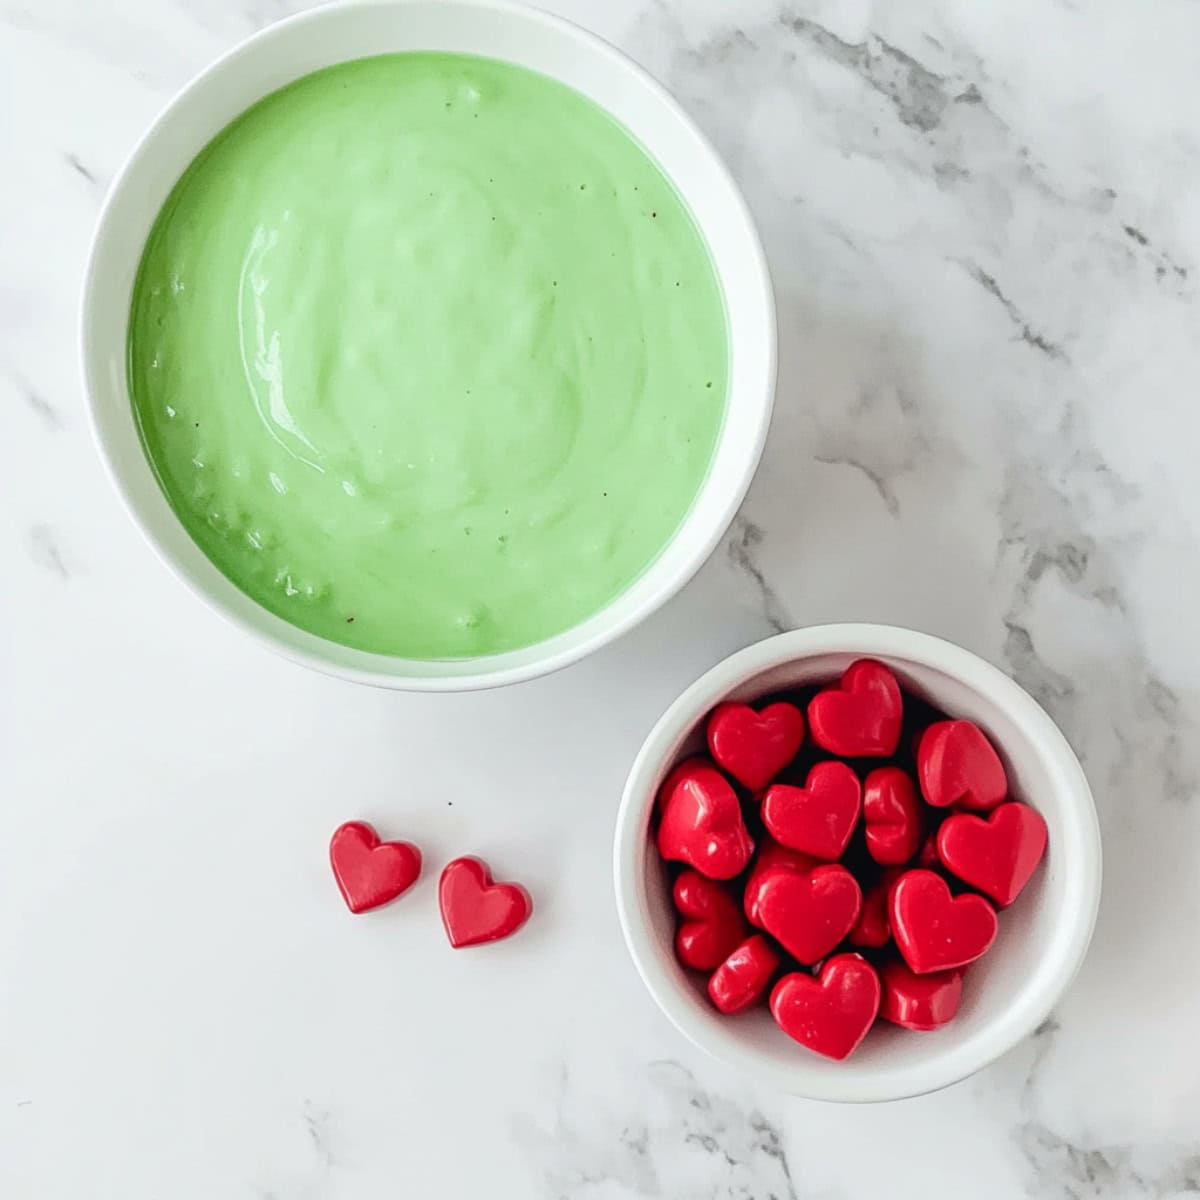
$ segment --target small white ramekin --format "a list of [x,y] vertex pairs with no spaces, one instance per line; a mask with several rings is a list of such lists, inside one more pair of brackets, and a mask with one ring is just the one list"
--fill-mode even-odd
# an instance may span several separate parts
[[[649,734],[631,769],[618,815],[614,855],[616,898],[623,931],[638,971],[658,1004],[683,1034],[714,1057],[781,1091],[814,1099],[851,1102],[894,1100],[930,1092],[966,1077],[997,1058],[1038,1028],[1070,984],[1086,953],[1097,914],[1101,883],[1101,843],[1092,794],[1075,754],[1046,712],[1008,676],[967,650],[928,635],[890,626],[848,624],[814,627],[775,636],[732,655],[695,682],[667,710]],[[998,747],[1009,774],[1012,792],[1039,810],[1048,824],[1047,860],[1016,902],[1001,913],[999,937],[990,952],[967,971],[959,1016],[937,1032],[915,1033],[879,1024],[850,1058],[841,1063],[824,1059],[786,1038],[764,1007],[736,1017],[722,1016],[708,1003],[701,979],[681,968],[672,951],[675,921],[666,873],[649,836],[651,815],[660,783],[676,761],[704,747],[704,718],[720,700],[750,700],[786,689],[837,679],[852,660],[873,657],[890,665],[907,691],[926,699],[951,716],[976,721]]]
[[[85,392],[101,454],[132,517],[170,568],[198,595],[253,638],[311,667],[364,683],[417,690],[467,690],[517,682],[559,669],[611,641],[653,612],[685,584],[718,544],[749,486],[760,457],[772,410],[776,365],[775,309],[769,274],[754,222],[734,181],[704,136],[664,89],[630,60],[599,38],[556,16],[494,0],[347,0],[282,21],[244,42],[197,77],[164,111],[135,149],[110,191],[95,234],[82,301],[82,360]],[[148,231],[172,186],[205,143],[258,99],[309,72],[355,58],[407,49],[463,52],[505,60],[556,78],[603,106],[639,140],[678,188],[707,241],[724,295],[730,340],[728,411],[707,479],[679,531],[647,571],[608,606],[577,626],[534,646],[483,658],[423,661],[369,654],[310,635],[266,611],[231,584],[202,554],[171,511],[147,463],[133,420],[126,375],[126,335],[133,281]]]

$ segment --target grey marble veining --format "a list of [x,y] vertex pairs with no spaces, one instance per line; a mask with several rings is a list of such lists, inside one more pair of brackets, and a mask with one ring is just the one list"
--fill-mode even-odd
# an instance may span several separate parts
[[688,1068],[676,1060],[652,1061],[629,1089],[627,1111],[612,1111],[590,1103],[571,1087],[565,1070],[552,1127],[542,1128],[521,1115],[513,1119],[512,1134],[547,1196],[573,1196],[615,1187],[619,1196],[774,1197],[778,1200],[794,1200],[798,1196],[781,1129],[756,1108],[748,1107],[706,1088]]
[[[0,131],[0,449],[5,465],[5,626],[0,648],[5,831],[0,853],[0,1195],[26,1200],[95,1196],[300,1200],[488,1194],[567,1200],[643,1198],[1170,1200],[1200,1193],[1200,1036],[1196,1035],[1200,834],[1200,491],[1194,465],[1200,438],[1200,7],[1185,0],[1124,4],[720,0],[557,0],[550,6],[609,37],[655,73],[693,114],[739,178],[763,235],[779,299],[780,377],[776,416],[759,476],[720,550],[673,605],[617,645],[566,673],[498,696],[405,698],[350,688],[256,654],[181,592],[132,531],[95,460],[77,382],[74,323],[82,262],[105,189],[149,120],[186,79],[253,29],[309,6],[302,0],[0,0],[0,85],[10,119]],[[940,1095],[884,1108],[843,1109],[765,1095],[690,1051],[657,1012],[628,963],[612,911],[606,861],[616,790],[643,734],[673,694],[720,655],[769,632],[822,620],[888,620],[947,636],[1001,665],[1048,708],[1079,752],[1096,792],[1106,843],[1106,891],[1094,948],[1077,983],[1039,1033],[987,1071]],[[539,896],[539,918],[499,969],[445,954],[428,889],[391,922],[348,925],[330,898],[322,841],[351,809],[400,827],[438,852],[467,845],[497,856]]]

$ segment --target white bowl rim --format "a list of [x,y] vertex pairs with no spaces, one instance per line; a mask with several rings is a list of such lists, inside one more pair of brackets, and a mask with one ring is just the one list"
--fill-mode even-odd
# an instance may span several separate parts
[[[144,522],[132,490],[121,473],[101,423],[97,398],[101,388],[91,346],[90,311],[96,302],[98,249],[104,232],[143,156],[189,95],[233,61],[256,51],[265,43],[301,25],[353,18],[354,12],[427,6],[431,0],[333,0],[270,24],[234,45],[192,78],[170,100],[136,142],[108,189],[91,239],[81,292],[78,322],[78,352],[88,422],[106,472],[129,517],[160,560],[184,587],[245,635],[274,652],[318,672],[369,686],[420,692],[449,692],[483,690],[526,681],[561,670],[611,643],[657,611],[692,579],[725,535],[752,482],[765,445],[774,405],[778,354],[776,305],[769,267],[754,218],[736,180],[706,134],[660,82],[637,62],[599,35],[566,18],[511,0],[436,0],[438,7],[501,13],[558,31],[635,77],[698,144],[710,170],[722,179],[738,217],[760,293],[756,298],[765,317],[763,374],[766,387],[748,443],[744,471],[732,485],[703,537],[698,537],[686,561],[630,612],[593,630],[587,637],[527,662],[498,668],[487,665],[511,654],[531,653],[574,632],[568,629],[541,644],[474,659],[435,661],[353,652],[359,667],[331,661],[318,650],[323,645],[344,649],[268,613],[273,630],[253,627],[238,610],[239,602],[201,587]],[[403,673],[395,667],[408,663],[421,667],[449,668],[446,674]],[[628,588],[580,625],[595,621],[627,594]],[[690,512],[659,553],[664,553],[690,524]]]
[[[631,767],[617,815],[613,863],[617,911],[626,944],[645,985],[664,1013],[689,1041],[718,1060],[755,1077],[782,1092],[816,1100],[861,1103],[906,1099],[936,1091],[974,1074],[1033,1033],[1047,1017],[1075,977],[1086,955],[1100,906],[1102,850],[1098,818],[1087,778],[1065,736],[1037,701],[1000,669],[965,648],[931,635],[892,625],[843,623],[807,627],[771,636],[725,658],[689,686],[667,709],[649,733]],[[1057,943],[1057,956],[1025,1003],[998,1014],[973,1054],[969,1043],[944,1056],[939,1064],[912,1069],[901,1089],[875,1080],[833,1075],[814,1088],[790,1066],[728,1041],[718,1051],[708,1041],[668,970],[650,932],[642,875],[646,823],[664,758],[713,706],[741,684],[773,666],[831,652],[860,657],[903,658],[940,671],[989,696],[1024,725],[1069,781],[1066,808],[1071,844],[1067,849],[1079,874],[1076,905]]]

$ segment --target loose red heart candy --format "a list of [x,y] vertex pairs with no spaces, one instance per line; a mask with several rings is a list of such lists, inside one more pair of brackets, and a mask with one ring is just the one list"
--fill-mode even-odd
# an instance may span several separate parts
[[931,1031],[944,1025],[956,1015],[961,999],[963,971],[959,969],[921,975],[914,974],[902,962],[890,961],[879,968],[882,987],[882,997],[879,1015],[890,1022],[914,1031]]
[[937,841],[938,854],[943,865],[958,878],[983,892],[1003,907],[1014,901],[1031,877],[1045,852],[1047,841],[1047,825],[1039,813],[1021,802],[1008,802],[997,807],[986,817],[969,814],[954,814],[941,825]]
[[910,861],[918,852],[922,837],[921,805],[913,781],[905,771],[896,767],[881,767],[870,772],[864,782],[862,807],[865,830],[865,841],[868,852],[875,861],[884,865],[898,865]]
[[439,886],[439,902],[443,923],[451,946],[458,948],[499,940],[516,932],[532,914],[532,901],[525,888],[512,882],[494,883],[488,866],[478,857],[465,856],[451,860],[442,871]]
[[753,924],[760,925],[757,916],[757,900],[759,885],[765,873],[772,867],[780,866],[803,875],[821,865],[821,861],[803,853],[783,847],[769,837],[763,837],[745,884],[743,901],[745,914]]
[[712,879],[730,879],[740,873],[749,861],[755,845],[746,828],[736,793],[722,774],[704,759],[691,759],[676,768],[668,778],[660,794],[662,808],[657,840],[658,851],[664,859],[683,862]]
[[808,723],[814,741],[824,749],[844,757],[888,756],[894,753],[900,738],[904,703],[894,673],[882,663],[866,659],[856,661],[843,674],[838,687],[820,691],[808,704]]
[[894,880],[892,873],[887,873],[874,885],[864,892],[860,914],[848,937],[850,944],[860,948],[881,948],[891,939],[891,933],[888,912],[888,900],[890,887]]
[[801,710],[786,702],[774,703],[757,712],[747,704],[727,702],[718,705],[709,718],[707,729],[707,741],[714,760],[740,783],[753,792],[761,791],[794,758],[804,739],[805,725]]
[[988,810],[1003,802],[1007,796],[1008,782],[1002,762],[986,735],[972,722],[963,719],[934,723],[922,734],[917,753],[918,776],[923,796],[929,805],[940,808],[956,805],[971,809]]
[[329,857],[335,880],[350,911],[360,913],[381,906],[402,894],[418,879],[421,868],[421,854],[416,846],[404,841],[382,842],[372,827],[364,822],[353,821],[343,824],[333,834],[330,842]]
[[756,1003],[765,991],[770,980],[781,961],[780,956],[765,937],[757,933],[738,945],[712,975],[708,984],[708,993],[715,1007],[723,1013],[730,1014],[742,1011]]
[[834,861],[842,856],[858,822],[862,793],[860,782],[852,769],[842,762],[822,762],[811,768],[804,788],[775,783],[767,790],[762,803],[762,819],[768,831],[781,845],[825,860]]
[[823,966],[818,978],[799,972],[786,975],[775,985],[770,998],[770,1008],[776,1022],[787,1035],[815,1052],[836,1060],[846,1059],[861,1042],[873,1024],[880,1007],[881,987],[878,973],[858,954],[841,954],[830,958]]
[[684,870],[675,881],[673,895],[676,908],[687,919],[678,927],[675,943],[677,956],[685,965],[698,970],[711,971],[718,967],[749,933],[738,901],[720,884],[693,870]]
[[996,911],[981,895],[969,894],[953,897],[945,880],[931,870],[915,869],[905,873],[892,885],[889,897],[889,917],[893,936],[906,963],[918,975],[965,966],[982,956],[994,942],[998,927]]
[[752,910],[756,924],[774,937],[791,955],[804,964],[814,964],[836,947],[854,926],[862,905],[861,889],[852,874],[841,865],[822,865],[805,875],[785,866],[776,866],[763,871],[753,903],[747,897],[747,907]]

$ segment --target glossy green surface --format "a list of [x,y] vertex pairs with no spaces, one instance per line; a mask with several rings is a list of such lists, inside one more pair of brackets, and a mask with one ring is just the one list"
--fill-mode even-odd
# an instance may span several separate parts
[[355,61],[305,77],[244,113],[206,148],[175,187],[148,240],[133,298],[129,350],[132,398],[144,445],[172,507],[209,558],[239,588],[294,625],[338,642],[381,653],[430,658],[482,655],[533,643],[579,623],[619,594],[651,563],[681,523],[706,474],[726,407],[727,331],[720,293],[705,245],[671,184],[628,134],[593,103],[550,79],[492,60],[440,54],[404,54]]

